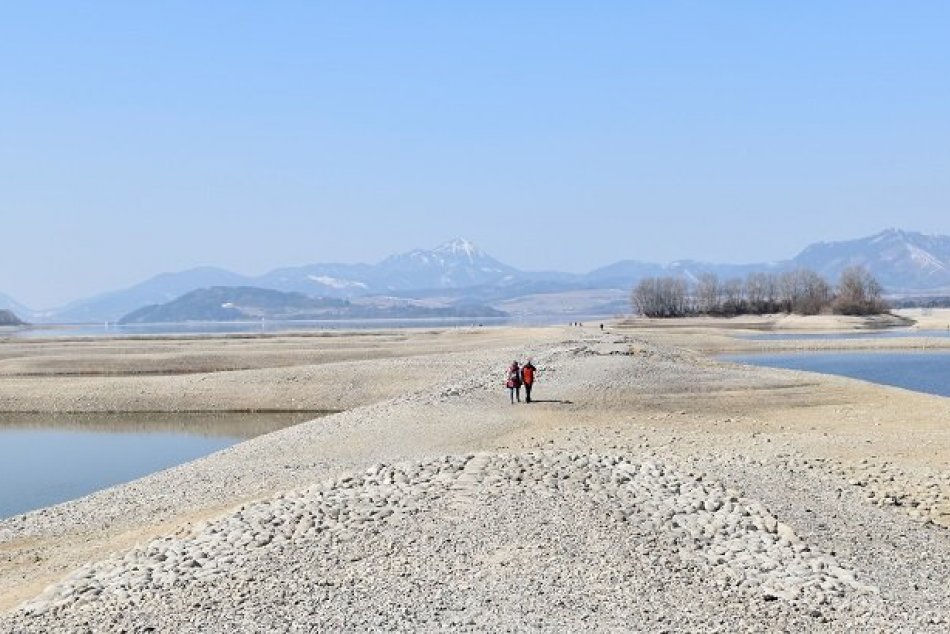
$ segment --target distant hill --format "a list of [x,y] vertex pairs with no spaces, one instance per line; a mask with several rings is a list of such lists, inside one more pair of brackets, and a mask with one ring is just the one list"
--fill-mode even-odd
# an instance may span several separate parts
[[374,265],[360,264],[326,263],[328,264],[314,264],[296,267],[286,267],[275,270],[249,281],[255,286],[290,292],[300,292],[308,295],[330,297],[345,297],[364,294],[376,289]]
[[43,321],[76,322],[114,321],[141,307],[162,304],[194,290],[216,286],[250,286],[282,291],[303,293],[309,296],[346,298],[416,289],[455,289],[499,280],[519,273],[514,269],[488,256],[469,241],[457,238],[430,251],[418,250],[390,257],[375,265],[361,264],[319,264],[280,268],[258,277],[243,276],[223,269],[205,267],[174,273],[164,273],[129,288],[78,301],[43,315]]
[[10,311],[29,320],[32,319],[33,311],[18,302],[11,297],[0,292],[0,309],[2,309]]
[[12,311],[5,309],[0,309],[0,326],[17,326],[24,325],[24,322],[19,319]]
[[950,236],[934,236],[894,229],[889,229],[873,236],[849,241],[825,242],[810,245],[792,260],[796,265],[812,269],[831,280],[836,280],[844,268],[853,265],[864,265],[889,293],[911,293],[923,291],[950,291]]
[[[364,299],[397,296],[406,301],[423,300],[453,306],[468,304],[495,305],[518,298],[549,294],[574,293],[574,297],[597,295],[577,292],[612,289],[629,291],[643,277],[668,275],[694,279],[708,271],[722,278],[743,277],[754,271],[780,272],[802,267],[812,268],[834,283],[844,267],[854,264],[866,265],[890,295],[929,295],[950,293],[950,236],[936,236],[891,229],[869,237],[850,241],[819,243],[808,246],[794,258],[765,263],[723,264],[686,260],[662,264],[627,259],[584,274],[520,271],[491,257],[467,240],[456,239],[429,250],[418,249],[389,257],[376,264],[351,264],[329,263],[280,268],[260,276],[250,277],[211,267],[161,274],[132,287],[79,301],[42,314],[20,312],[16,306],[4,305],[0,295],[0,307],[10,308],[36,322],[91,322],[114,321],[144,306],[163,305],[190,292],[213,287],[251,287],[315,297],[346,299],[357,304]],[[213,314],[227,316],[219,307]],[[408,302],[400,310],[410,311]]]
[[73,302],[44,316],[44,321],[50,321],[82,323],[113,321],[130,312],[142,307],[170,301],[198,288],[217,286],[234,286],[247,284],[249,278],[223,269],[212,267],[201,267],[175,273],[163,273],[126,289],[107,293],[83,300]]
[[383,300],[357,302],[336,298],[315,298],[299,293],[290,293],[253,287],[217,287],[195,290],[165,304],[147,306],[132,312],[118,320],[122,324],[160,323],[199,321],[254,321],[262,319],[279,320],[332,320],[345,319],[465,317],[470,318],[505,317],[506,313],[484,306],[473,305],[441,306],[424,305],[407,300],[391,298]]
[[302,292],[309,295],[344,297],[425,289],[456,289],[481,285],[498,281],[510,276],[522,275],[519,271],[489,256],[472,243],[463,239],[455,239],[430,250],[418,249],[405,253],[388,257],[376,265],[358,264],[318,264],[278,269],[253,280],[255,286],[286,291]]
[[648,277],[656,277],[670,274],[668,268],[662,265],[634,260],[624,260],[619,262],[593,270],[584,277],[585,281],[598,285],[605,284],[609,285],[622,284],[632,286],[628,280],[638,280]]
[[849,241],[823,242],[810,245],[793,258],[768,263],[722,264],[685,260],[663,265],[634,261],[623,261],[591,272],[584,279],[589,283],[620,283],[625,279],[636,281],[644,277],[669,275],[694,279],[706,272],[715,273],[721,280],[736,277],[743,278],[751,272],[769,272],[778,273],[799,268],[809,268],[834,283],[846,267],[854,265],[864,265],[890,294],[899,294],[950,291],[950,236],[934,236],[894,229],[889,229],[869,237]]

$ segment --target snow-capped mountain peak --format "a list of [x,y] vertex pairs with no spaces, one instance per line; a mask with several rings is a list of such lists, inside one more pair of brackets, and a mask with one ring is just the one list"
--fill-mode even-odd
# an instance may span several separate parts
[[432,251],[435,253],[455,256],[464,255],[471,261],[485,255],[475,244],[468,240],[463,238],[456,238],[437,247]]
[[377,265],[377,271],[384,280],[387,289],[450,288],[459,288],[493,282],[513,272],[512,268],[496,260],[482,251],[471,241],[461,238],[457,238],[429,250],[418,249],[399,255],[391,256]]

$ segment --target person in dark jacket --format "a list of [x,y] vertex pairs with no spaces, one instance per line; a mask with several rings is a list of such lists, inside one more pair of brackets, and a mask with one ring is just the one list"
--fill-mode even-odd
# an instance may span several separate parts
[[525,389],[526,399],[526,403],[531,403],[531,390],[536,377],[536,369],[531,360],[530,357],[521,370],[521,376],[523,385]]
[[514,361],[508,369],[506,376],[506,385],[509,389],[512,405],[515,401],[516,397],[518,402],[520,402],[521,375],[521,371],[518,362]]

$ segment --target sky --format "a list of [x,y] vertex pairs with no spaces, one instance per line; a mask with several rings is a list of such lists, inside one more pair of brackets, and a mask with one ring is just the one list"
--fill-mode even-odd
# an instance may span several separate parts
[[946,2],[477,2],[240,2],[50,2],[39,0],[0,6],[0,291],[33,308],[44,308],[137,283],[157,273],[210,264],[246,274],[314,262],[376,262],[389,255],[465,237],[499,260],[522,269],[583,272],[623,259],[668,262],[682,258],[739,263],[790,258],[812,241],[860,238],[892,226],[935,234],[950,234],[950,7]]

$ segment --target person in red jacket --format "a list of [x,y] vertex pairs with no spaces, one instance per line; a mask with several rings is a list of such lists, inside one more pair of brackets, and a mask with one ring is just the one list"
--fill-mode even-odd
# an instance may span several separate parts
[[526,403],[531,403],[531,392],[534,381],[535,381],[536,369],[531,360],[530,357],[521,370],[521,376],[523,385],[524,385],[526,397]]

